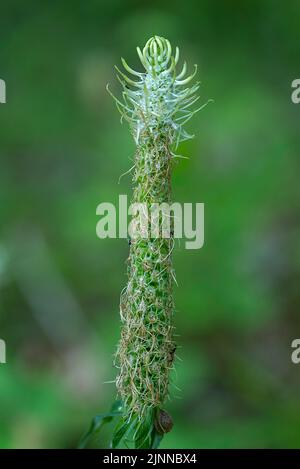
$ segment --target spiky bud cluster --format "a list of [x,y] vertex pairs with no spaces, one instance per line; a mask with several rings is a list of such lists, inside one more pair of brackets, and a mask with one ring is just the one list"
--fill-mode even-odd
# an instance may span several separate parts
[[154,136],[163,131],[168,137],[170,144],[176,143],[176,147],[179,142],[194,137],[187,133],[183,126],[204,106],[191,110],[191,108],[199,99],[197,92],[201,83],[197,82],[191,86],[186,87],[197,73],[197,64],[194,65],[195,69],[191,75],[187,76],[187,65],[185,61],[181,70],[177,75],[177,67],[179,59],[179,50],[177,46],[173,57],[172,50],[169,40],[156,36],[149,39],[142,51],[137,46],[137,53],[146,72],[139,72],[132,69],[122,57],[121,60],[125,71],[132,75],[135,79],[130,78],[116,66],[117,76],[123,88],[123,102],[113,96],[120,113],[130,124],[137,144],[144,138],[149,138],[149,134]]
[[[131,241],[128,263],[128,284],[121,295],[120,312],[122,323],[121,337],[116,356],[116,365],[119,371],[116,381],[117,389],[123,400],[126,416],[143,417],[147,411],[160,409],[168,394],[169,374],[173,366],[175,351],[173,317],[174,306],[172,292],[173,283],[175,278],[171,257],[175,239],[171,238],[139,238]],[[137,51],[145,72],[134,71],[123,58],[122,63],[126,72],[132,75],[135,79],[129,77],[117,67],[118,78],[123,88],[123,100],[113,97],[121,114],[130,124],[137,147],[135,158],[133,181],[134,182],[133,203],[144,203],[150,206],[154,203],[171,202],[171,173],[175,156],[171,150],[181,141],[193,137],[184,130],[183,126],[199,109],[189,110],[198,99],[196,95],[200,83],[187,87],[197,71],[197,67],[192,75],[186,77],[186,62],[178,75],[176,70],[179,58],[179,51],[177,47],[173,56],[169,40],[156,36],[148,40],[142,52],[138,47]]]

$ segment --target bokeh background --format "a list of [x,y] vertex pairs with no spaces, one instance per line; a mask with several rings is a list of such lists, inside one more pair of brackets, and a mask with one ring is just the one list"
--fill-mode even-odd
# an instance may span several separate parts
[[[215,2],[208,0],[136,1],[72,1],[3,0],[0,9],[0,76],[7,83],[7,104],[0,106],[0,299],[0,337],[7,342],[7,364],[0,366],[0,448],[73,448],[95,414],[107,411],[114,398],[114,384],[104,383],[115,378],[112,359],[120,328],[118,312],[119,294],[126,282],[125,263],[128,251],[127,240],[99,240],[96,236],[96,206],[103,201],[117,202],[119,194],[131,194],[130,176],[118,177],[131,167],[135,146],[126,124],[120,125],[119,115],[105,88],[107,82],[116,94],[119,88],[113,69],[123,55],[134,68],[139,68],[135,47],[156,33],[169,38],[191,65],[198,62],[203,104],[209,98],[216,100],[191,121],[189,128],[197,137],[180,146],[180,153],[191,158],[179,162],[173,174],[174,199],[179,202],[205,202],[205,245],[200,251],[189,251],[178,245],[173,256],[179,285],[175,290],[179,352],[176,383],[168,409],[175,419],[174,430],[163,440],[163,448],[283,448],[300,447],[300,367],[291,363],[291,340],[300,336],[299,165],[300,135],[299,128],[300,106],[291,103],[291,81],[300,76],[299,1],[279,2],[260,0]],[[94,444],[105,448],[111,428],[107,428]]]

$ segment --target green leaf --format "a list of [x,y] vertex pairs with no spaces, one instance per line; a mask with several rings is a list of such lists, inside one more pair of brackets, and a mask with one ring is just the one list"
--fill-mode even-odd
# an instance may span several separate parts
[[111,448],[115,449],[121,447],[133,447],[136,449],[158,449],[164,435],[157,431],[154,424],[155,414],[156,410],[150,410],[144,418],[140,420],[137,415],[133,415],[130,420],[126,419],[122,417],[117,424],[114,430],[112,439]]
[[152,440],[152,436],[154,425],[154,415],[152,410],[151,413],[150,411],[145,419],[145,420],[139,422],[133,438],[134,440],[134,444],[136,449],[147,449],[151,448]]
[[154,427],[152,434],[152,443],[150,448],[153,449],[157,449],[159,446],[163,438],[163,434],[158,433]]
[[124,420],[125,419],[121,418],[114,431],[113,434],[111,446],[114,449],[118,447],[118,446],[122,441],[130,429],[131,426],[129,422]]
[[78,448],[83,450],[87,445],[92,436],[98,433],[104,425],[112,421],[116,417],[122,415],[122,401],[115,401],[112,406],[110,412],[103,414],[98,415],[94,417],[91,423],[89,430],[84,434],[79,443]]

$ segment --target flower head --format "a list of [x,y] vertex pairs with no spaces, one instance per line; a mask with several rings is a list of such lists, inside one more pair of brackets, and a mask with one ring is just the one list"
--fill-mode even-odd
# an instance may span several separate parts
[[122,101],[113,96],[117,106],[123,118],[129,122],[137,144],[162,133],[167,134],[171,144],[175,143],[177,147],[179,142],[193,137],[184,130],[183,126],[194,114],[204,107],[193,109],[193,105],[200,99],[197,93],[200,85],[198,81],[190,86],[189,84],[197,73],[197,64],[192,75],[185,76],[188,68],[185,61],[179,74],[177,68],[179,57],[179,50],[177,46],[173,55],[170,42],[166,39],[157,35],[148,40],[142,51],[138,46],[137,53],[145,71],[141,72],[132,69],[122,57],[121,61],[127,75],[116,66],[117,76],[123,88]]

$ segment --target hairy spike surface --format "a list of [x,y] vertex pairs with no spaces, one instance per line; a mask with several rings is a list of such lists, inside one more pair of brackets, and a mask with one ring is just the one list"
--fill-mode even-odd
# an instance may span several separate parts
[[[173,317],[174,307],[172,291],[175,277],[171,256],[174,244],[173,234],[168,238],[138,238],[131,241],[128,263],[128,284],[121,294],[120,311],[122,326],[121,336],[116,355],[115,363],[118,370],[116,385],[123,402],[126,419],[143,419],[147,413],[160,409],[168,395],[170,371],[173,367],[175,353]],[[193,137],[183,129],[183,124],[197,112],[189,108],[198,100],[196,93],[199,87],[198,83],[183,89],[183,86],[191,81],[197,71],[185,79],[186,62],[178,75],[176,69],[179,58],[179,49],[175,48],[175,56],[173,56],[170,42],[163,37],[155,36],[148,40],[143,49],[137,48],[137,53],[145,71],[140,73],[130,68],[123,58],[122,63],[126,72],[138,77],[138,81],[134,81],[116,67],[123,89],[123,104],[118,98],[114,98],[122,116],[129,122],[137,147],[135,158],[133,182],[134,182],[133,203],[144,203],[149,207],[153,204],[171,203],[171,177],[174,155],[172,148],[177,146],[179,142]]]

